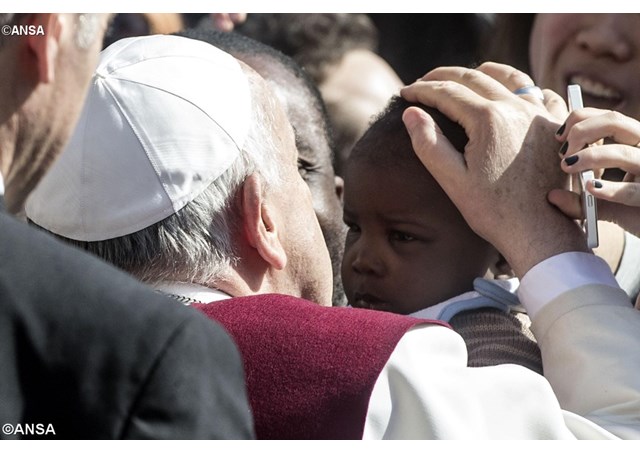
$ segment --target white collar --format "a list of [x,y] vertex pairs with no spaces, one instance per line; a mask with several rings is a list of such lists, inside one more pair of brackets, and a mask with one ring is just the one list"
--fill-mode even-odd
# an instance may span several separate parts
[[[437,304],[420,310],[409,315],[411,316],[423,319],[432,319],[449,321],[451,319],[443,319],[443,316],[448,308],[456,304],[464,304],[465,301],[476,298],[481,295],[479,292],[474,290],[459,295]],[[515,295],[520,281],[516,278],[511,278],[506,280],[490,279],[483,279],[489,283],[495,285]]]
[[425,308],[411,314],[409,316],[425,319],[429,319],[442,320],[442,315],[446,308],[447,308],[451,305],[478,297],[480,294],[476,291],[470,291],[434,305]]
[[193,300],[205,304],[231,298],[232,296],[220,290],[206,287],[195,283],[189,283],[169,281],[165,281],[153,285],[154,288],[159,291]]
[[0,196],[3,196],[4,194],[4,182],[3,177],[1,171],[0,174]]

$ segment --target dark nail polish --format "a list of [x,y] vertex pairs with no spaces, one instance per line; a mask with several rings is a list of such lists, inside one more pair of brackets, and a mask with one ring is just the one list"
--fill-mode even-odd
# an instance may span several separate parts
[[556,134],[557,136],[561,136],[563,133],[565,129],[566,125],[566,123],[565,123],[560,126],[561,127],[557,130]]
[[579,156],[574,155],[564,159],[565,163],[569,166],[571,166],[578,162]]
[[559,151],[560,154],[563,155],[565,154],[568,148],[568,142],[564,142]]
[[597,189],[601,189],[603,186],[602,182],[597,180],[595,180],[594,183],[594,187]]

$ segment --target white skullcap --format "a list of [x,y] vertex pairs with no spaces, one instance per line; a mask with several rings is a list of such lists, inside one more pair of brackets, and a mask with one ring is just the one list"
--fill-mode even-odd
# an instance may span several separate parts
[[139,231],[172,215],[200,194],[234,162],[246,139],[251,121],[251,98],[248,81],[238,62],[228,54],[207,43],[181,37],[157,35],[119,40],[102,52],[99,64],[93,76],[84,108],[69,144],[26,202],[26,214],[33,222],[58,235],[81,241],[94,241],[110,239]]

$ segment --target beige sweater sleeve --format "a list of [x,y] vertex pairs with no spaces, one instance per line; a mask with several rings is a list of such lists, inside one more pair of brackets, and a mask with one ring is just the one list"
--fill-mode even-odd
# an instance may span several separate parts
[[545,376],[551,384],[562,408],[588,418],[619,437],[640,439],[640,311],[634,309],[627,295],[622,290],[603,285],[588,285],[565,293],[544,307],[532,320],[532,328],[541,350]]

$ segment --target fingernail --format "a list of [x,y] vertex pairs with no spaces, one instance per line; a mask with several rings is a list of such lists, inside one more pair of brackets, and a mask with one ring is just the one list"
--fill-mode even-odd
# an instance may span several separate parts
[[568,166],[572,166],[573,165],[578,161],[579,157],[579,156],[574,155],[564,159],[565,162]]
[[563,155],[565,154],[568,148],[568,142],[564,142],[559,151],[560,154]]
[[566,125],[566,123],[565,123],[560,126],[560,127],[556,132],[556,134],[557,136],[561,136],[563,133],[565,129]]
[[597,189],[601,189],[603,186],[602,182],[598,180],[594,180],[594,184],[593,182],[595,188]]

